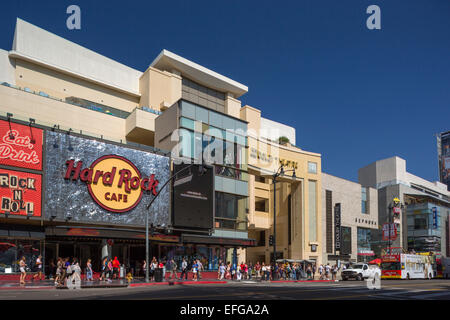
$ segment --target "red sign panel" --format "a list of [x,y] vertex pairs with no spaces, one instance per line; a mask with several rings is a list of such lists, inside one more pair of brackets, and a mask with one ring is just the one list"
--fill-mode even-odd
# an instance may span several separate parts
[[40,129],[28,126],[0,120],[0,164],[4,165],[37,170],[42,170],[42,155],[43,131]]
[[41,175],[34,174],[15,171],[10,170],[0,169],[0,216],[6,212],[12,215],[18,215],[40,217],[41,215],[41,187],[42,183],[41,179]]

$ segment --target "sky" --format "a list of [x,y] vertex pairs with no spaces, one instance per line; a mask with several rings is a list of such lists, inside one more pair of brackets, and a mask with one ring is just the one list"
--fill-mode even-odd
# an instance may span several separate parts
[[[296,145],[304,150],[322,154],[322,171],[357,182],[357,170],[377,160],[398,156],[406,160],[408,171],[430,181],[438,181],[436,134],[450,129],[450,0],[353,0],[269,1],[237,0],[97,1],[61,0],[56,1],[17,0],[3,2],[0,14],[0,49],[11,50],[15,23],[17,17],[119,62],[144,72],[163,48],[246,85],[250,91],[240,98],[242,104],[261,109],[263,117],[294,127],[296,131]],[[66,25],[68,5],[77,4],[81,10],[81,30],[69,30]],[[381,12],[381,30],[369,30],[365,24],[369,16],[365,11],[369,5],[378,5]]]

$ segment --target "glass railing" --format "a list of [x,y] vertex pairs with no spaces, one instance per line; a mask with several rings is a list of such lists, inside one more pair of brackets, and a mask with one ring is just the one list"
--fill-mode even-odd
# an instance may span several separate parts
[[150,107],[144,106],[140,106],[142,107],[138,107],[134,108],[137,109],[151,113],[155,114],[156,115],[161,115],[162,113],[161,111],[154,109]]
[[84,99],[76,97],[68,97],[64,99],[53,97],[42,91],[37,92],[30,89],[26,87],[22,88],[18,86],[13,85],[6,82],[2,82],[1,85],[2,85],[22,91],[40,96],[46,98],[58,101],[90,110],[99,112],[124,119],[125,119],[131,114],[128,112],[108,106],[97,103]]

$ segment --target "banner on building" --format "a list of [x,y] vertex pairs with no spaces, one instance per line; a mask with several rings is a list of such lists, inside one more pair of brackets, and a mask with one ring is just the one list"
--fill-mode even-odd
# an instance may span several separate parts
[[340,203],[336,203],[334,208],[334,212],[335,224],[334,222],[335,228],[335,250],[341,250],[341,205]]
[[0,165],[37,170],[42,170],[42,156],[43,130],[30,126],[23,125],[7,121],[0,120]]
[[12,170],[0,169],[0,196],[1,204],[0,211],[1,215],[9,214],[12,215],[19,215],[31,217],[41,217],[41,182],[41,175],[16,171]]

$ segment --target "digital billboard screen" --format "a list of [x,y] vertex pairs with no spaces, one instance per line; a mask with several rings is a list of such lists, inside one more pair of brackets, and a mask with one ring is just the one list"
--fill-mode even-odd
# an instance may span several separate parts
[[174,174],[180,172],[174,180],[173,185],[173,218],[172,222],[173,226],[178,227],[205,229],[212,229],[214,218],[214,195],[215,191],[214,184],[214,167],[210,166],[204,166],[202,171],[200,165],[195,165],[188,168],[189,164],[182,164],[178,165],[174,165]]

